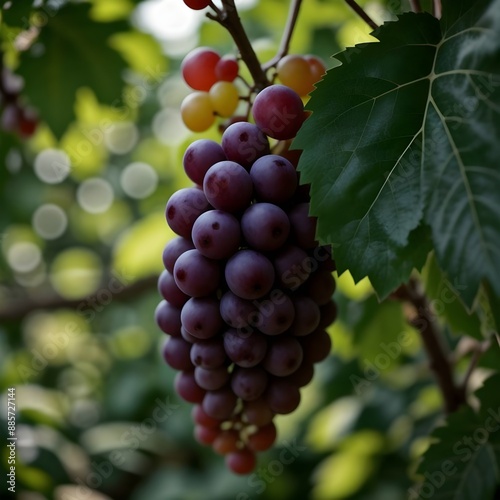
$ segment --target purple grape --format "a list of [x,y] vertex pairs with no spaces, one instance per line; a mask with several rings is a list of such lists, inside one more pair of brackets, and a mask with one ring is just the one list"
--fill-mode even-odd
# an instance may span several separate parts
[[269,259],[262,254],[253,250],[241,250],[231,257],[227,263],[225,269],[225,276],[227,284],[232,292],[239,297],[250,300],[262,297],[270,291],[274,281],[275,275],[273,266]]
[[273,412],[277,414],[287,414],[291,413],[299,406],[301,398],[299,388],[286,379],[274,378],[269,381],[268,387],[264,396],[265,400]]
[[181,313],[181,318],[182,326],[192,335],[200,339],[207,339],[216,336],[222,327],[223,323],[219,310],[219,303],[217,299],[210,297],[194,297],[189,299],[183,307]]
[[321,268],[312,274],[303,286],[303,293],[310,297],[313,300],[320,306],[327,304],[331,299],[336,287],[335,281],[330,271]]
[[204,193],[201,189],[194,187],[179,189],[170,198],[166,207],[166,219],[171,229],[178,235],[188,239],[191,237],[191,232],[193,224],[200,214],[208,210],[210,206],[206,198]]
[[305,251],[293,245],[288,245],[281,250],[276,256],[274,260],[274,265],[277,277],[283,286],[292,290],[295,290],[307,280],[311,271],[311,262],[312,260]]
[[336,304],[332,299],[324,305],[320,307],[321,318],[319,324],[317,328],[324,329],[331,325],[335,320],[337,316],[337,308]]
[[309,362],[303,362],[299,368],[293,373],[284,379],[288,381],[299,388],[308,385],[312,381],[314,374],[314,367],[313,363]]
[[181,335],[183,339],[187,342],[191,344],[195,344],[201,341],[200,340],[200,339],[191,335],[184,327],[181,327]]
[[220,283],[221,275],[221,269],[220,265],[217,261],[209,259],[204,256],[195,249],[184,252],[178,259],[175,264],[173,273],[176,284],[183,292],[192,297],[200,297],[208,295],[216,291]]
[[193,369],[194,367],[190,357],[191,345],[181,337],[169,337],[164,344],[163,349],[163,356],[166,363],[171,367],[177,370],[184,370],[188,371]]
[[289,218],[291,227],[291,231],[298,246],[304,249],[311,249],[317,247],[316,234],[316,217],[309,217],[309,203],[300,203],[291,209],[289,213]]
[[236,365],[243,367],[251,367],[256,365],[264,359],[267,349],[267,341],[263,334],[255,331],[250,333],[241,333],[234,329],[230,329],[224,333],[224,347],[227,355]]
[[209,201],[215,208],[228,212],[237,212],[243,210],[250,204],[253,194],[253,189],[252,180],[248,172],[240,165],[232,161],[222,161],[212,166],[205,175],[203,186],[204,193]]
[[302,363],[303,357],[303,351],[300,343],[295,338],[288,336],[281,336],[274,339],[268,348],[266,356],[263,362],[263,366],[270,374],[281,377],[289,375],[296,371]]
[[292,300],[280,290],[273,290],[268,298],[261,301],[257,306],[258,311],[253,323],[251,324],[267,335],[277,335],[286,331],[293,323],[295,315],[295,309]]
[[175,307],[165,300],[162,300],[155,309],[155,320],[160,329],[165,333],[174,337],[179,337],[181,334],[181,310]]
[[214,369],[224,365],[227,359],[223,341],[221,337],[217,337],[202,341],[197,341],[193,346],[191,350],[191,360],[194,365],[207,369]]
[[258,159],[251,167],[250,174],[253,184],[256,196],[259,200],[277,204],[282,204],[292,197],[295,192],[297,185],[297,174],[292,164],[285,158],[278,155],[267,155]]
[[276,250],[284,244],[289,234],[290,228],[290,222],[285,212],[278,206],[268,203],[253,203],[244,213],[241,219],[241,228],[245,239],[251,247],[257,250],[266,251]]
[[292,299],[295,309],[295,318],[290,328],[289,333],[298,336],[303,336],[311,334],[318,326],[320,322],[320,308],[312,299],[306,296],[297,296]]
[[209,168],[216,163],[227,159],[221,146],[215,141],[207,139],[199,139],[190,144],[185,151],[183,158],[183,163],[184,169],[187,175],[192,181],[201,186],[202,186],[204,177]]
[[274,413],[269,407],[268,403],[261,397],[261,398],[252,401],[248,401],[244,402],[243,416],[248,423],[261,427],[271,423],[274,417]]
[[174,386],[175,390],[183,400],[193,403],[200,403],[203,401],[206,394],[206,391],[199,386],[196,382],[193,371],[180,371],[176,376],[174,382]]
[[205,396],[202,403],[202,408],[207,415],[213,418],[222,420],[229,418],[232,414],[236,406],[237,398],[230,388],[226,387],[213,391],[208,391]]
[[222,297],[220,301],[220,312],[223,319],[228,325],[234,328],[250,332],[252,328],[246,328],[256,313],[256,308],[253,303],[237,296],[230,291],[227,291]]
[[165,269],[160,275],[158,282],[158,289],[161,296],[171,304],[175,307],[181,309],[186,302],[190,297],[179,289],[172,274]]
[[164,249],[163,254],[163,262],[165,267],[169,272],[173,274],[174,265],[178,257],[183,253],[189,250],[194,249],[194,246],[191,240],[178,236],[168,242]]
[[294,138],[301,126],[305,118],[303,102],[299,95],[292,89],[283,85],[272,85],[263,89],[256,97],[253,104],[252,113],[256,124],[267,136],[280,140],[285,140]]
[[235,367],[235,368],[231,376],[231,386],[234,393],[244,401],[250,401],[258,399],[264,392],[267,386],[268,376],[265,370],[259,366],[248,368]]
[[195,368],[194,374],[195,378],[198,385],[204,389],[212,391],[222,388],[226,384],[229,379],[229,374],[227,370],[227,367],[223,366],[213,369],[207,369],[199,366]]
[[234,123],[227,127],[222,136],[221,145],[228,159],[248,168],[259,158],[270,153],[270,149],[269,142],[265,134],[255,125],[245,121]]
[[332,345],[331,339],[328,333],[323,330],[318,330],[309,335],[298,338],[301,344],[304,352],[304,362],[317,363],[323,361],[330,353]]
[[239,221],[235,217],[229,213],[221,210],[210,210],[200,215],[193,225],[192,234],[192,239],[196,248],[205,256],[214,259],[227,259],[237,251],[240,244],[241,237],[241,233]]

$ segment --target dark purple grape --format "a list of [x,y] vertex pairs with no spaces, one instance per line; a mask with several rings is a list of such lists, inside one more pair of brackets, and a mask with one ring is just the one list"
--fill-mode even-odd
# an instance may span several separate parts
[[261,427],[266,425],[272,422],[275,414],[270,408],[267,402],[262,398],[260,398],[253,401],[248,401],[244,402],[243,415],[246,421],[251,424]]
[[279,207],[273,204],[267,203],[253,203],[244,213],[241,220],[241,228],[245,239],[250,246],[257,250],[266,251],[272,251],[281,247],[285,242],[288,236],[290,229],[290,222],[285,212]]
[[274,265],[277,277],[281,284],[287,288],[295,290],[307,280],[311,272],[312,264],[312,260],[305,251],[294,245],[286,245],[276,256],[274,260]]
[[227,263],[225,269],[225,275],[226,281],[231,291],[236,295],[244,299],[250,300],[262,297],[270,291],[274,281],[275,275],[272,263],[263,254],[253,250],[241,250],[231,257]]
[[195,246],[203,255],[212,259],[227,259],[237,251],[240,245],[241,235],[240,224],[237,218],[229,213],[221,210],[210,210],[200,215],[193,225],[192,234],[192,239]]
[[181,337],[171,337],[166,340],[163,349],[163,356],[166,363],[171,367],[177,370],[184,370],[189,371],[193,369],[194,367],[191,361],[190,354],[191,348],[192,346]]
[[181,310],[175,307],[165,300],[162,300],[155,309],[155,320],[160,329],[165,333],[178,338],[181,334]]
[[232,161],[222,161],[212,166],[205,175],[203,186],[204,193],[211,204],[217,209],[229,212],[238,212],[245,209],[250,203],[253,195],[253,185],[249,173],[240,165]]
[[312,274],[303,286],[302,291],[320,306],[327,304],[331,299],[336,287],[335,281],[330,271],[321,268]]
[[294,385],[300,388],[305,386],[309,384],[312,380],[314,375],[314,367],[313,363],[309,362],[303,362],[299,368],[293,373],[284,379],[288,381]]
[[292,139],[296,135],[302,124],[305,118],[304,108],[302,100],[298,94],[290,88],[283,85],[272,85],[263,89],[255,98],[252,109],[252,113],[257,126],[262,129],[265,134],[275,139],[282,140]]
[[212,297],[193,297],[186,302],[181,311],[181,316],[182,326],[192,335],[200,339],[207,339],[213,337],[219,333],[223,324],[219,309],[219,303],[217,299]]
[[286,331],[293,323],[295,315],[295,309],[292,300],[280,290],[273,290],[270,295],[257,303],[257,312],[251,324],[257,328],[262,332],[269,335],[277,335]]
[[228,382],[229,378],[229,374],[226,366],[222,366],[214,369],[208,369],[198,366],[196,366],[194,373],[195,379],[199,386],[206,390],[216,390],[221,388]]
[[317,328],[324,329],[331,325],[335,320],[337,316],[337,308],[336,304],[332,299],[324,305],[320,307],[321,318],[319,324]]
[[246,328],[256,313],[256,306],[251,302],[241,298],[229,291],[222,296],[220,303],[220,312],[223,319],[229,326],[237,329],[241,329],[246,332],[250,332],[252,327]]
[[250,174],[253,184],[256,196],[259,200],[277,204],[282,204],[292,197],[295,192],[297,185],[297,175],[293,165],[285,158],[275,154],[264,156],[258,159],[252,166],[250,170]]
[[190,359],[194,365],[207,369],[214,369],[224,365],[227,359],[223,341],[221,337],[216,337],[208,340],[195,342],[190,353]]
[[256,331],[244,334],[234,329],[230,329],[224,333],[224,347],[227,355],[236,365],[243,367],[251,367],[256,365],[264,359],[267,349],[267,343],[266,339],[262,333]]
[[208,258],[204,256],[195,249],[183,253],[177,260],[174,267],[174,278],[177,285],[184,293],[193,297],[200,297],[208,295],[216,291],[219,286],[221,277],[221,265],[216,261]]
[[311,334],[318,326],[320,321],[320,308],[312,299],[306,296],[300,295],[292,298],[295,309],[295,317],[289,331],[290,334],[298,336],[303,336]]
[[316,234],[316,217],[309,217],[309,203],[300,203],[292,208],[289,212],[289,218],[291,227],[291,231],[298,246],[304,249],[311,249],[317,247]]
[[202,407],[206,414],[211,417],[217,419],[226,419],[231,416],[236,406],[237,400],[236,396],[229,387],[207,392],[202,403]]
[[296,371],[302,363],[303,357],[303,351],[300,343],[295,338],[287,336],[281,336],[274,339],[270,344],[263,362],[264,367],[270,374],[281,377],[289,375]]
[[196,382],[193,371],[180,371],[176,376],[174,382],[174,386],[175,390],[183,400],[193,403],[201,403],[204,399],[206,391],[199,386]]
[[220,144],[212,140],[206,139],[199,139],[190,144],[184,153],[183,162],[184,169],[187,175],[192,181],[201,186],[203,185],[203,180],[207,171],[214,164],[227,159]]
[[181,327],[181,335],[183,339],[187,342],[191,344],[195,344],[201,341],[200,340],[200,339],[191,335],[184,327]]
[[250,401],[258,399],[264,392],[267,385],[268,376],[265,370],[259,366],[248,368],[235,367],[235,368],[231,376],[231,387],[234,393],[244,401]]
[[301,397],[298,387],[286,379],[272,378],[269,382],[268,387],[264,396],[267,403],[272,411],[277,414],[287,414],[291,413],[299,406]]
[[332,345],[331,339],[328,333],[323,330],[318,330],[307,336],[298,338],[301,344],[304,352],[304,362],[317,363],[323,361],[330,353]]
[[194,246],[191,239],[187,239],[182,237],[176,237],[168,242],[164,249],[163,254],[163,262],[165,267],[169,272],[173,274],[174,265],[178,257],[183,253],[189,250],[194,249]]
[[226,128],[222,137],[221,145],[228,159],[248,168],[259,158],[270,153],[270,149],[269,142],[265,134],[254,124],[245,121],[241,121],[232,124]]
[[209,202],[207,200],[204,193],[201,189],[194,187],[179,189],[170,198],[166,207],[166,219],[171,229],[178,235],[188,239],[190,238],[193,225],[198,216],[210,208]]
[[179,289],[172,274],[165,269],[160,275],[158,282],[158,289],[161,296],[171,304],[175,307],[181,309],[186,302],[190,297]]

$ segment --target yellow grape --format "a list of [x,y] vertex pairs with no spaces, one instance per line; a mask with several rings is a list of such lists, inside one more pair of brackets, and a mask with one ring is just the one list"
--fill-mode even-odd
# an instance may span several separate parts
[[303,56],[297,55],[287,55],[281,59],[277,65],[277,75],[282,84],[292,89],[301,96],[305,96],[311,92],[314,89],[313,84],[315,81],[312,74],[310,65]]
[[322,79],[323,76],[326,72],[326,67],[321,59],[316,56],[312,55],[307,55],[303,57],[309,64],[312,76],[315,83]]
[[225,81],[219,81],[212,86],[209,92],[210,99],[214,110],[218,114],[223,117],[231,117],[236,110],[239,102],[239,96],[237,88],[233,83]]
[[214,109],[208,92],[198,91],[200,92],[195,92],[185,97],[181,105],[181,115],[184,123],[192,132],[202,132],[208,129],[214,123],[215,119]]

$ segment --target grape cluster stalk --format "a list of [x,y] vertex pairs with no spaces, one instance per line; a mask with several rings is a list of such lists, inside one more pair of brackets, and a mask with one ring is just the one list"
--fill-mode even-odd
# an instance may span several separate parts
[[[307,117],[301,96],[310,91],[325,67],[315,57],[291,56],[283,59],[276,69],[281,83],[269,85],[258,93],[251,104],[252,121],[237,119],[224,128],[220,143],[209,139],[199,139],[188,145],[183,158],[184,171],[193,184],[174,193],[167,202],[165,214],[167,223],[177,236],[166,245],[163,254],[164,270],[159,277],[158,286],[162,299],[155,311],[156,322],[167,337],[162,351],[167,364],[178,372],[175,379],[175,390],[182,399],[193,404],[194,435],[197,440],[225,457],[228,468],[239,475],[251,472],[256,467],[256,453],[269,449],[278,437],[274,417],[291,413],[300,405],[302,388],[312,381],[316,364],[325,359],[331,350],[331,341],[326,329],[336,318],[337,310],[333,300],[335,264],[329,246],[321,246],[316,239],[316,218],[309,216],[309,190],[307,185],[301,185],[297,165],[301,153],[281,146],[289,144]],[[229,117],[236,109],[233,82],[238,76],[238,60],[232,56],[222,57],[210,49],[200,48],[187,55],[181,67],[185,81],[196,91],[183,102],[181,111],[185,124],[194,131],[202,131],[214,124],[216,116]],[[202,8],[210,2],[185,2],[193,8]]]

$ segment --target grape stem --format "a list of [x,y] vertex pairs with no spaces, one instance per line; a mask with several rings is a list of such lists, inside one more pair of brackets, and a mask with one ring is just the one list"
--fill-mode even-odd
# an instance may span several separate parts
[[208,13],[206,16],[222,25],[231,35],[239,51],[242,58],[249,70],[254,81],[255,90],[259,91],[268,86],[270,83],[257,57],[249,39],[243,27],[242,23],[235,5],[234,0],[222,0],[223,10],[219,9],[215,10],[216,14]]
[[344,0],[373,30],[377,30],[378,26],[364,10],[356,1],[357,0]]
[[281,41],[280,46],[276,54],[271,60],[264,64],[264,69],[266,70],[276,65],[284,56],[288,54],[291,39],[298,17],[302,1],[303,0],[292,0],[289,11],[288,16]]
[[442,14],[442,9],[441,0],[433,0],[433,15],[438,19],[440,19]]
[[472,351],[472,356],[469,365],[465,374],[461,385],[464,391],[466,390],[469,381],[482,355],[490,348],[492,344],[491,340],[487,340],[480,342],[475,342]]
[[448,414],[457,410],[466,401],[466,388],[463,384],[460,386],[455,383],[453,374],[451,358],[434,317],[428,299],[422,292],[418,283],[415,279],[411,279],[407,285],[402,285],[396,292],[394,296],[409,303],[413,306],[414,311],[409,319],[409,323],[419,331],[425,349],[429,358],[429,365],[435,376],[443,397],[445,410]]

